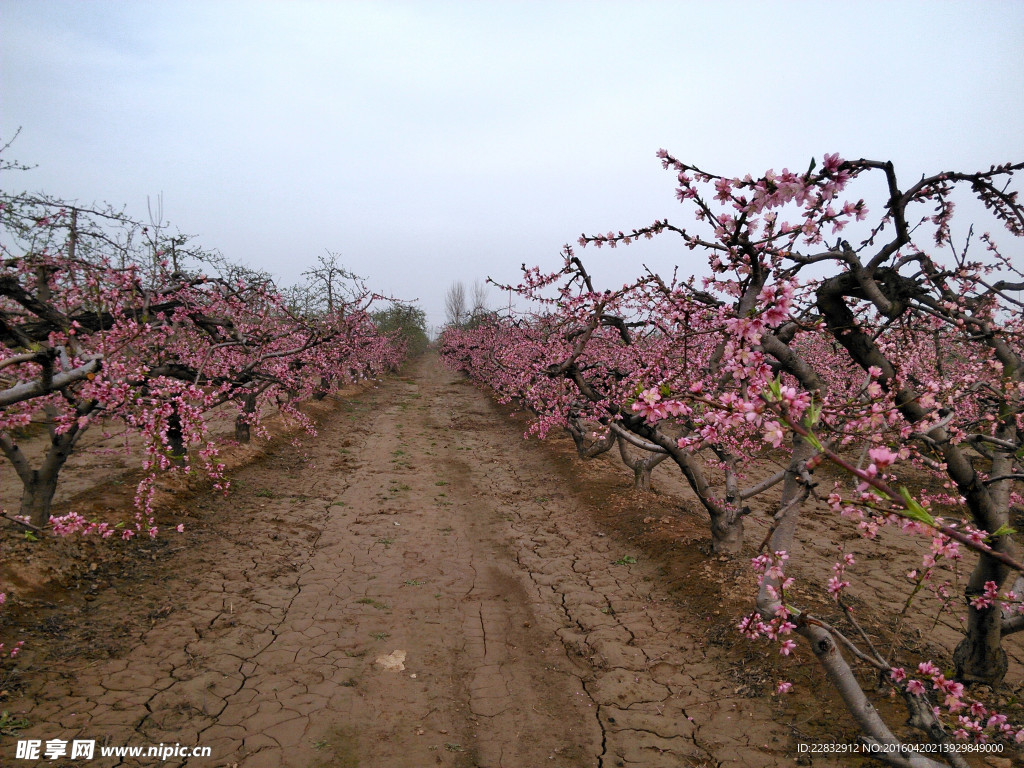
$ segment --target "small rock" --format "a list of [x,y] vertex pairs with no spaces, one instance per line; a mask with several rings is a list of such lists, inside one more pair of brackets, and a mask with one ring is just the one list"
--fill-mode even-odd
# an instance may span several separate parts
[[407,655],[406,651],[402,650],[396,650],[391,653],[377,658],[374,663],[385,670],[394,671],[401,671],[405,669],[404,662]]

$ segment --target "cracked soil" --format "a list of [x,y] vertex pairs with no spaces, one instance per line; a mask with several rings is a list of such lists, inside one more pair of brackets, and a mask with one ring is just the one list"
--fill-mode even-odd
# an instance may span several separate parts
[[[504,768],[762,766],[794,765],[797,741],[852,741],[837,704],[785,702],[772,695],[773,674],[731,629],[745,605],[727,589],[734,575],[737,594],[751,595],[744,566],[710,560],[697,549],[705,522],[681,520],[669,501],[631,492],[626,474],[573,461],[566,448],[522,440],[524,424],[429,356],[411,364],[405,374],[332,403],[319,414],[319,434],[297,449],[282,439],[232,474],[233,491],[226,497],[184,492],[170,502],[169,519],[186,521],[185,535],[168,528],[158,541],[130,543],[65,580],[59,588],[7,587],[23,597],[4,632],[20,632],[27,641],[18,676],[8,675],[0,704],[24,725],[0,737],[0,764],[30,764],[13,760],[15,739],[86,738],[113,745],[183,744],[210,747],[213,757],[158,763],[221,768],[417,768],[433,766]],[[143,765],[160,761],[99,760],[40,762],[50,765]],[[641,534],[640,518],[667,524],[661,539]],[[98,484],[88,495],[97,504],[115,491]],[[857,765],[815,758],[813,765]]]

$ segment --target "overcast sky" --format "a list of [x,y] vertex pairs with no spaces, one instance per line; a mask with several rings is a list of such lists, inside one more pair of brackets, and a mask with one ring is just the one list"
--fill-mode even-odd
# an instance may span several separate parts
[[[269,270],[289,284],[329,249],[378,291],[420,301],[433,324],[443,323],[443,293],[454,279],[516,281],[521,262],[557,268],[559,248],[582,233],[625,229],[668,216],[688,224],[673,197],[674,181],[654,157],[658,147],[717,173],[759,174],[769,167],[801,169],[825,152],[893,160],[906,179],[943,169],[971,170],[1024,157],[1024,2],[482,2],[191,2],[0,0],[0,139],[22,130],[8,157],[39,168],[0,179],[3,189],[39,191],[82,202],[108,201],[145,220],[147,197],[163,192],[165,220],[234,260]],[[653,245],[585,253],[600,282],[615,286],[640,272],[641,265],[692,272],[700,264],[672,238]],[[492,306],[507,300],[491,289]]]

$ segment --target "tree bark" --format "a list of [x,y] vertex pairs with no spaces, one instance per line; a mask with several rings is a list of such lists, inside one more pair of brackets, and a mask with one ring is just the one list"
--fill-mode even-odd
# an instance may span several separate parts
[[315,401],[321,401],[326,397],[330,390],[331,382],[326,376],[322,376],[320,381],[319,388],[313,393],[312,398]]
[[[23,451],[8,433],[0,433],[0,449],[11,463],[23,485],[19,514],[28,518],[31,525],[42,529],[49,522],[53,498],[56,490],[59,474],[78,439],[86,428],[80,419],[76,419],[67,431],[57,433],[55,424],[51,423],[49,429],[50,443],[39,469],[33,469]],[[84,416],[94,407],[90,404],[76,410],[79,415]],[[56,410],[48,407],[47,414],[51,419],[55,417]]]
[[169,457],[173,464],[177,466],[182,466],[186,463],[187,449],[185,444],[181,421],[179,413],[176,406],[168,420],[167,438],[168,440],[167,448]]
[[647,492],[651,490],[651,473],[653,468],[669,457],[667,453],[650,453],[637,457],[631,457],[627,449],[625,440],[619,435],[618,442],[621,460],[634,472],[634,489]]
[[243,407],[240,413],[236,416],[235,423],[235,439],[241,443],[249,443],[251,438],[251,417],[255,413],[257,400],[257,395],[254,391],[245,395],[243,401]]

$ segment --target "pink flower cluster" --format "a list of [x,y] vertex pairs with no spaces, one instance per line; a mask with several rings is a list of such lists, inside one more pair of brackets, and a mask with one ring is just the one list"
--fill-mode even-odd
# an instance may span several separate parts
[[1024,743],[1024,728],[1014,728],[1005,715],[992,712],[977,700],[964,701],[965,688],[962,683],[948,679],[939,667],[929,660],[918,664],[916,673],[927,679],[910,678],[904,667],[894,667],[889,670],[889,678],[893,683],[914,696],[925,697],[930,690],[942,699],[942,709],[934,707],[935,716],[946,714],[953,716],[953,734],[958,740],[984,743],[997,736],[1019,744]]

